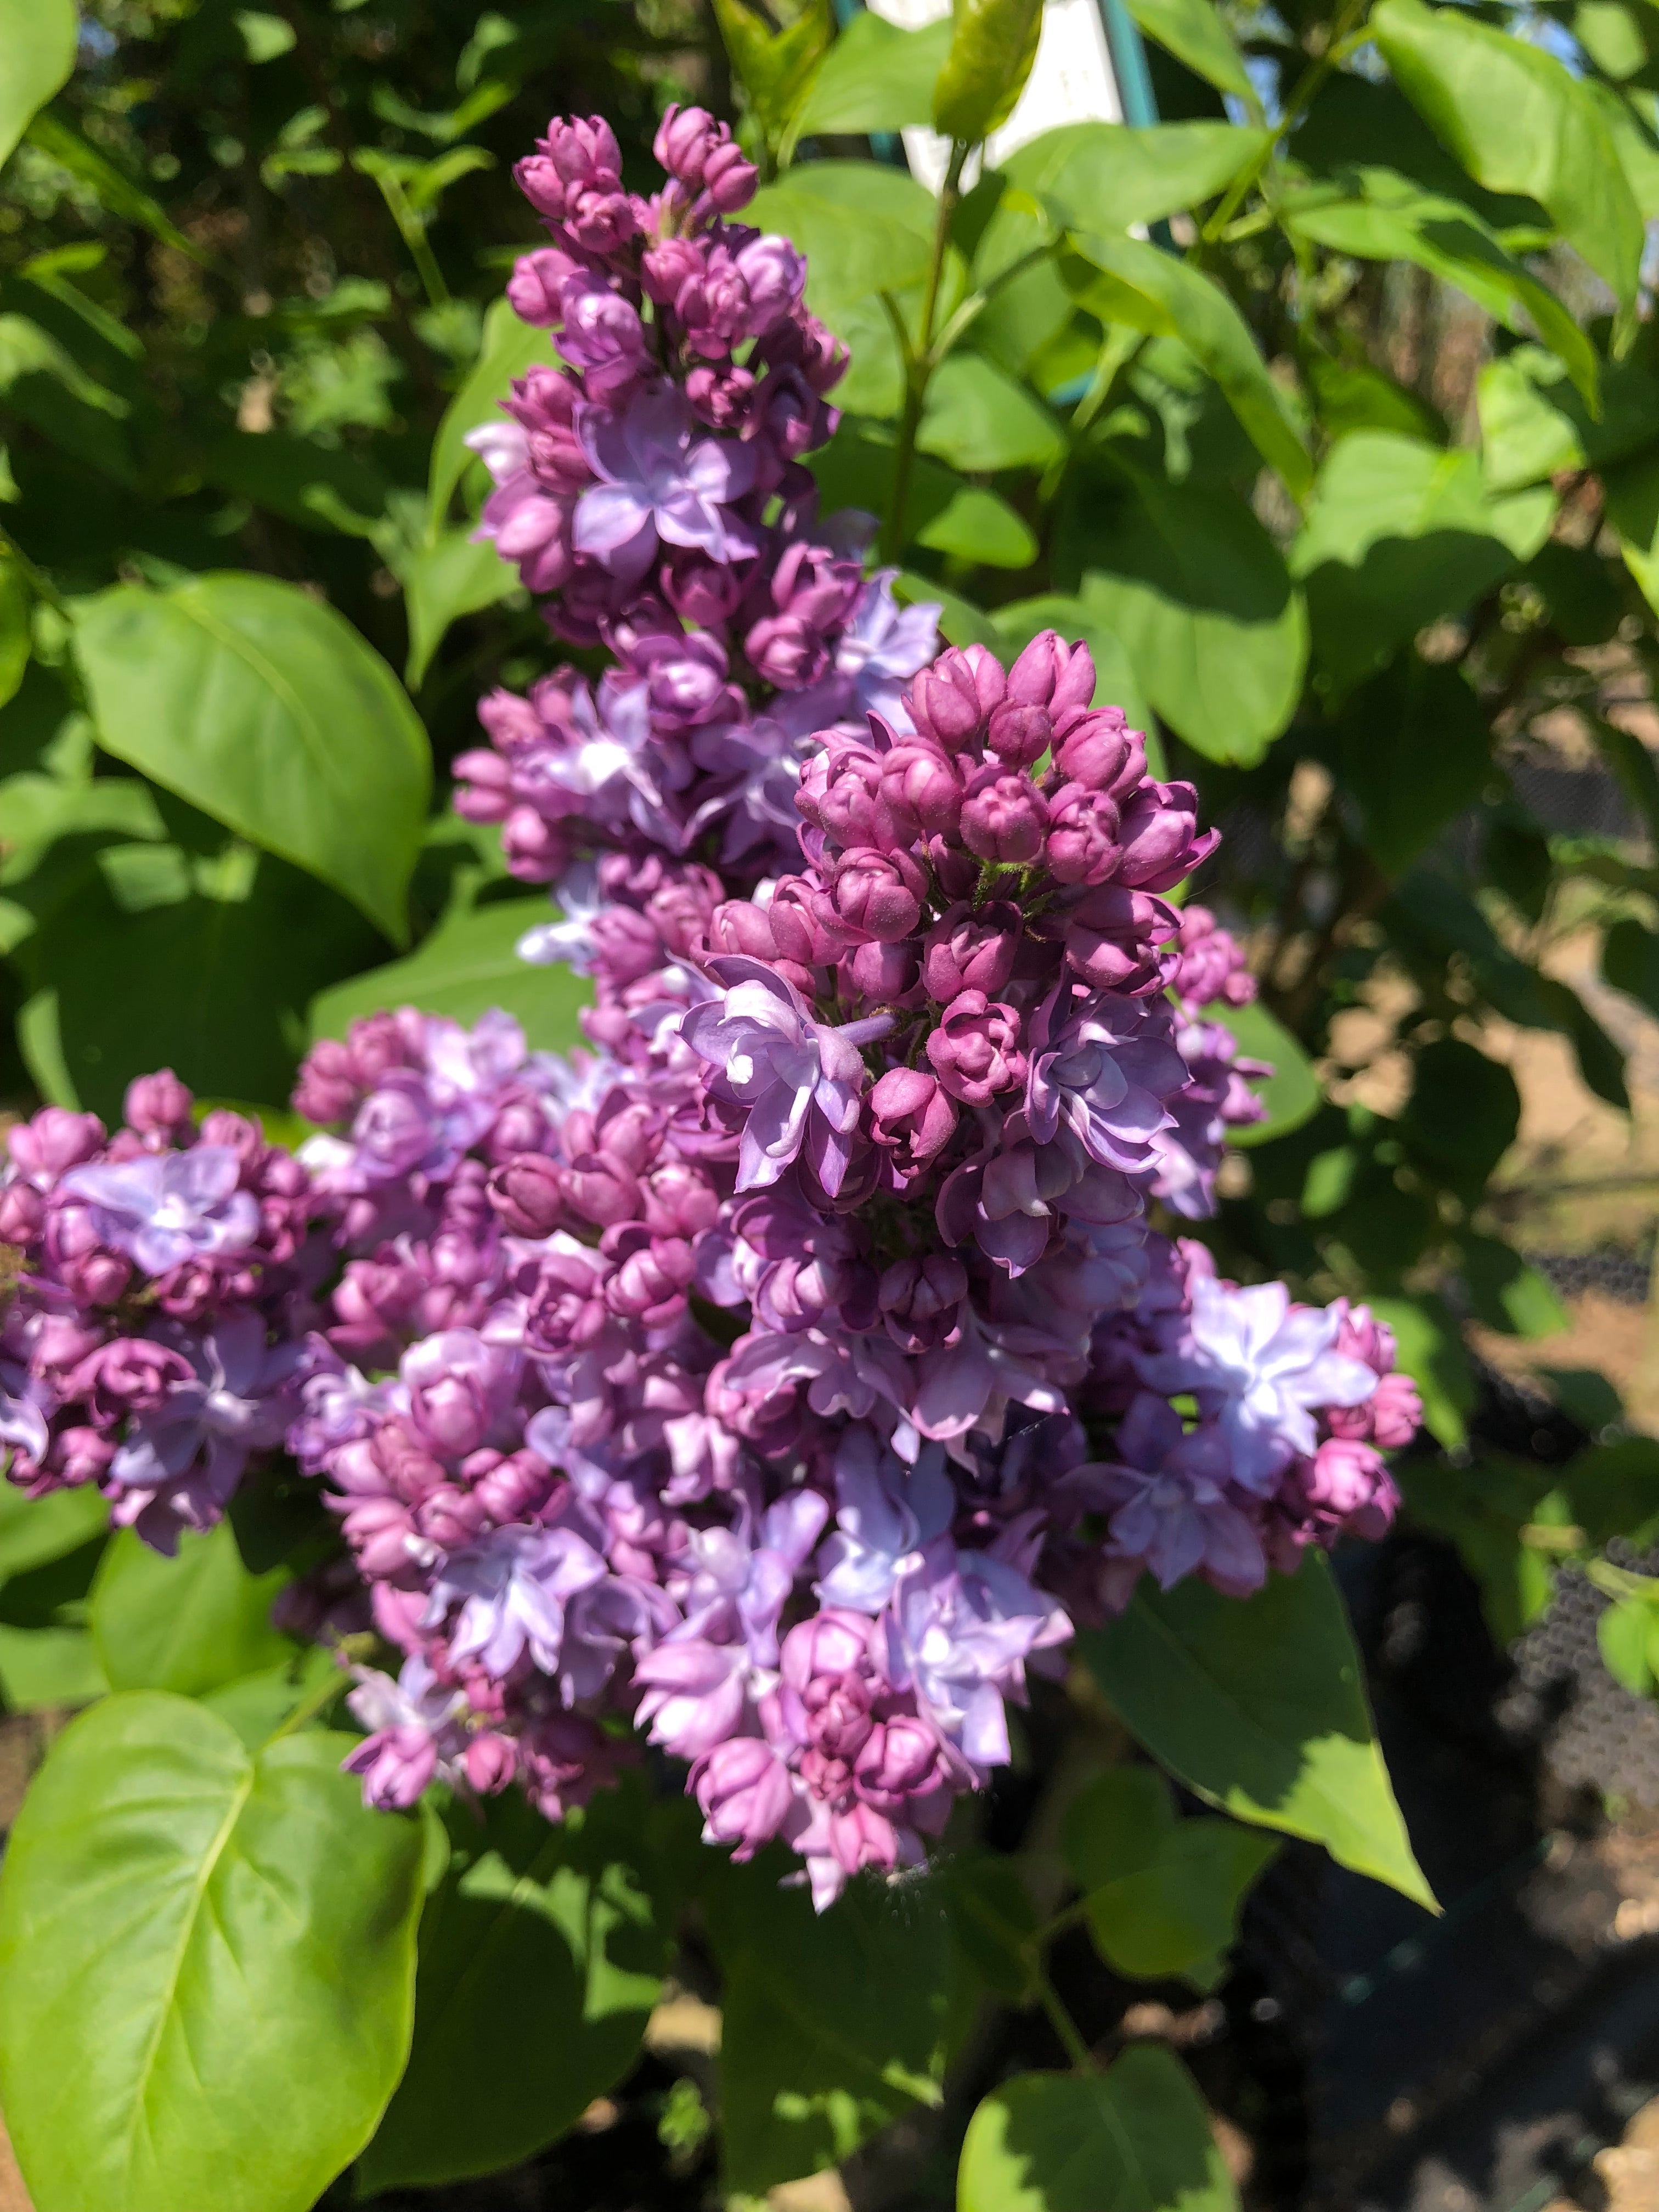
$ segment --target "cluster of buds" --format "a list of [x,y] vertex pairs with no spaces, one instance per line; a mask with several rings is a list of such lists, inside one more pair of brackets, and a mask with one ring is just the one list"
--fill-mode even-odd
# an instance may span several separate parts
[[553,882],[598,848],[708,852],[739,888],[793,852],[792,794],[805,740],[830,722],[897,708],[899,690],[933,651],[936,608],[897,608],[887,577],[863,575],[871,519],[844,514],[820,523],[816,486],[803,458],[829,438],[837,419],[825,396],[843,372],[846,353],[803,305],[805,264],[788,241],[731,221],[753,196],[757,175],[726,130],[697,108],[673,108],[654,144],[667,181],[649,200],[623,191],[616,139],[602,120],[556,121],[516,177],[554,240],[519,262],[507,296],[524,321],[556,332],[562,366],[534,368],[514,386],[506,421],[472,434],[495,483],[480,526],[535,593],[556,593],[549,619],[569,642],[605,645],[617,664],[595,687],[566,669],[520,696],[497,690],[480,709],[491,744],[458,761],[458,806],[471,819],[501,823],[507,865],[526,880]]
[[110,1501],[112,1520],[171,1554],[181,1532],[214,1525],[250,1464],[270,1459],[298,1407],[295,1389],[307,1333],[319,1315],[312,1293],[328,1267],[328,1249],[307,1234],[317,1204],[306,1170],[244,1116],[220,1109],[194,1125],[191,1095],[168,1070],[137,1079],[125,1094],[126,1124],[111,1138],[96,1115],[49,1107],[8,1131],[0,1180],[0,1249],[9,1279],[0,1279],[0,1444],[9,1447],[9,1478],[31,1495],[94,1484]]

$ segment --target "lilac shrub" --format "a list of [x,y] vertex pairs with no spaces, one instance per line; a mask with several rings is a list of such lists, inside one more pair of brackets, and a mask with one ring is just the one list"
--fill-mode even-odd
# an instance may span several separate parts
[[51,1110],[13,1136],[0,1234],[24,1254],[0,1370],[13,1478],[37,1488],[96,1480],[151,1541],[212,1520],[251,1455],[280,1437],[324,1490],[398,1675],[362,1670],[351,1702],[368,1734],[350,1762],[374,1804],[407,1805],[435,1778],[482,1795],[516,1784],[552,1820],[612,1779],[643,1737],[683,1762],[708,1838],[744,1858],[775,1837],[793,1847],[821,1905],[855,1872],[917,1863],[952,1808],[1011,1757],[1006,1710],[1149,1577],[1164,1589],[1192,1574],[1241,1599],[1345,1533],[1380,1535],[1397,1503],[1382,1455],[1411,1437],[1419,1409],[1375,1317],[1218,1279],[1205,1247],[1165,1232],[1212,1213],[1227,1133],[1263,1114],[1224,1014],[1255,993],[1238,945],[1184,890],[1215,846],[1190,785],[1159,780],[1085,648],[1044,632],[1006,670],[981,646],[939,652],[933,607],[897,605],[890,574],[865,575],[869,518],[821,515],[804,456],[831,434],[842,350],[805,308],[799,255],[737,221],[756,178],[722,125],[672,109],[656,142],[668,181],[649,201],[626,191],[605,125],[556,122],[518,175],[552,240],[519,264],[508,295],[525,319],[556,332],[563,368],[532,369],[477,446],[495,482],[482,523],[568,641],[609,656],[597,681],[568,666],[480,708],[489,744],[459,762],[461,810],[499,826],[509,869],[551,887],[558,911],[521,948],[592,977],[586,1048],[549,1055],[500,1013],[467,1030],[405,1008],[314,1048],[295,1099],[319,1132],[294,1160],[157,1079],[136,1087],[124,1133]]

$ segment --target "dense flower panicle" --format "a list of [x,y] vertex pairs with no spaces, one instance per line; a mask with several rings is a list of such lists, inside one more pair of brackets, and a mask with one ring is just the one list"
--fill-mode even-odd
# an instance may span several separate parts
[[296,1409],[307,1331],[321,1316],[313,1294],[328,1266],[327,1249],[310,1231],[319,1202],[304,1168],[240,1115],[217,1110],[193,1126],[190,1093],[166,1070],[130,1086],[126,1125],[110,1138],[96,1117],[49,1107],[7,1133],[7,1159],[0,1167],[0,1243],[8,1247],[9,1285],[0,1285],[0,1443],[9,1448],[9,1478],[32,1495],[92,1483],[110,1499],[112,1519],[171,1553],[181,1532],[216,1522],[246,1470],[278,1449]]
[[532,368],[515,386],[503,421],[471,436],[495,483],[480,526],[535,593],[551,593],[549,620],[572,643],[605,646],[617,665],[592,689],[568,670],[542,681],[524,698],[500,690],[480,710],[491,745],[461,756],[457,805],[471,819],[501,823],[507,866],[526,880],[559,884],[572,863],[607,848],[715,856],[732,889],[744,890],[794,857],[793,784],[811,738],[834,723],[858,731],[868,710],[902,719],[901,691],[934,653],[936,607],[896,605],[888,573],[865,579],[862,556],[874,518],[818,515],[816,485],[802,462],[836,428],[827,396],[845,368],[844,351],[804,307],[805,264],[787,241],[732,221],[752,195],[757,176],[722,126],[694,107],[672,111],[656,142],[669,181],[651,200],[623,192],[603,123],[557,124],[516,174],[554,241],[520,261],[507,295],[522,319],[555,332],[562,366]]
[[[1009,1758],[1006,1706],[1149,1572],[1164,1587],[1193,1572],[1243,1595],[1311,1544],[1385,1527],[1395,1499],[1378,1447],[1410,1435],[1416,1408],[1386,1334],[1362,1310],[1293,1307],[1281,1286],[1218,1283],[1200,1246],[1171,1244],[1148,1229],[1148,1204],[1206,1213],[1227,1127],[1261,1113],[1229,1031],[1195,1007],[1249,996],[1236,948],[1205,910],[1164,899],[1208,852],[1189,790],[1148,776],[1143,742],[1114,710],[1095,709],[1088,653],[1042,636],[1007,674],[980,651],[942,654],[912,687],[901,726],[873,715],[862,738],[826,726],[800,782],[797,866],[744,899],[708,863],[622,844],[570,868],[562,920],[533,932],[527,955],[573,960],[594,979],[591,1054],[558,1077],[495,1021],[467,1042],[405,1012],[317,1050],[300,1089],[340,1127],[313,1155],[350,1255],[294,1445],[327,1486],[385,1635],[408,1654],[405,1686],[364,1694],[376,1731],[357,1758],[377,1802],[416,1794],[436,1771],[477,1788],[514,1776],[552,1815],[615,1769],[619,1717],[686,1764],[708,1837],[746,1856],[775,1837],[792,1844],[821,1903],[855,1870],[915,1863],[954,1800]],[[374,1249],[386,1128],[408,1125],[412,1169]],[[538,1767],[524,1747],[558,1724],[565,1756]],[[1071,784],[1099,804],[1083,838]]]
[[517,174],[550,236],[514,274],[514,308],[556,334],[563,367],[532,370],[477,446],[495,482],[483,524],[568,638],[610,653],[597,680],[564,669],[480,709],[490,743],[458,763],[462,811],[499,826],[508,868],[553,888],[558,908],[519,949],[591,976],[586,1051],[542,1054],[500,1012],[468,1029],[407,1008],[360,1022],[307,1059],[294,1101],[319,1132],[291,1158],[232,1115],[191,1127],[189,1096],[165,1073],[133,1085],[125,1131],[50,1109],[9,1134],[0,1239],[20,1255],[0,1335],[0,1435],[26,1487],[94,1481],[153,1542],[213,1520],[244,1469],[279,1439],[321,1486],[347,1553],[285,1595],[285,1620],[321,1636],[372,1622],[401,1671],[361,1668],[350,1705],[368,1733],[349,1762],[374,1805],[408,1805],[435,1778],[480,1796],[517,1785],[552,1820],[612,1780],[641,1735],[683,1762],[708,1838],[744,1856],[781,1838],[823,1905],[856,1872],[918,1863],[952,1805],[1011,1758],[1007,1712],[1148,1574],[1164,1589],[1193,1573],[1241,1597],[1342,1534],[1380,1534],[1397,1504],[1382,1454],[1410,1440],[1420,1408],[1373,1316],[1219,1279],[1206,1250],[1152,1225],[1210,1214],[1227,1133],[1264,1112],[1226,1018],[1255,992],[1238,944],[1182,890],[1213,848],[1191,787],[1150,774],[1145,738],[1096,695],[1091,653],[1044,632],[1006,669],[980,645],[935,653],[934,609],[898,607],[848,517],[820,521],[803,455],[830,434],[841,350],[805,310],[799,256],[737,222],[756,177],[728,133],[697,109],[670,109],[655,144],[667,181],[648,201],[623,189],[616,140],[602,121],[556,121]]

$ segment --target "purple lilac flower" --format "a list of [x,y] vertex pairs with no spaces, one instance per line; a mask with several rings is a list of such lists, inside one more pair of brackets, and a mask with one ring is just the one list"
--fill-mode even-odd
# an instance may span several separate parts
[[751,449],[714,438],[696,438],[690,410],[671,386],[659,386],[636,394],[619,420],[593,410],[581,420],[582,447],[599,483],[580,496],[572,537],[577,551],[593,555],[615,574],[630,582],[643,575],[661,542],[700,550],[723,564],[754,553],[753,536],[727,510],[750,489],[755,473]]
[[201,1143],[188,1152],[144,1155],[118,1164],[89,1164],[70,1170],[58,1186],[62,1194],[86,1204],[99,1241],[127,1253],[148,1273],[160,1274],[195,1258],[241,1252],[255,1243],[260,1225],[258,1201],[239,1185],[242,1163],[230,1146]]

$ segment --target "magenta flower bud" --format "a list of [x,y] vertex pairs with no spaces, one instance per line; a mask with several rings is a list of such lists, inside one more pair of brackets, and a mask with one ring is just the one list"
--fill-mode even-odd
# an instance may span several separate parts
[[912,843],[937,835],[953,839],[957,832],[963,793],[962,779],[951,757],[927,738],[911,738],[896,744],[880,761],[879,804],[885,808],[898,841]]
[[535,327],[555,328],[562,319],[561,288],[575,266],[567,253],[549,246],[522,255],[516,263],[507,286],[507,297],[519,319]]
[[892,1262],[880,1277],[878,1295],[884,1323],[890,1336],[905,1352],[915,1355],[948,1341],[958,1326],[958,1310],[969,1290],[966,1270],[959,1261],[949,1255],[933,1255],[923,1260],[908,1259]]
[[551,161],[561,179],[569,185],[589,190],[614,186],[620,181],[621,157],[617,142],[608,122],[598,116],[583,118],[561,117],[551,119],[544,137],[538,143],[538,152]]
[[764,681],[783,690],[799,690],[817,681],[829,671],[829,648],[822,633],[805,620],[791,613],[763,618],[750,628],[744,640],[744,653],[755,671]]
[[852,933],[842,924],[828,894],[794,876],[784,878],[766,912],[779,954],[807,968],[834,963],[848,946]]
[[721,138],[707,156],[704,166],[703,191],[711,204],[720,214],[729,216],[738,212],[752,199],[759,179],[756,166],[749,161],[722,125],[718,126]]
[[690,551],[672,550],[659,572],[659,584],[671,606],[685,622],[707,628],[723,624],[736,613],[744,596],[744,578],[734,567],[712,564],[700,548]]
[[521,880],[537,883],[556,881],[568,868],[569,859],[568,842],[560,829],[527,805],[517,805],[507,815],[501,830],[502,855],[509,872]]
[[669,1158],[653,1170],[643,1185],[643,1217],[646,1225],[655,1233],[668,1237],[691,1239],[716,1225],[720,1212],[720,1197],[707,1174],[690,1162]]
[[784,1684],[811,1704],[811,1685],[829,1678],[831,1684],[868,1666],[871,1650],[872,1623],[862,1616],[828,1607],[790,1630],[780,1650],[780,1673]]
[[923,941],[922,976],[928,995],[941,1005],[948,1005],[964,990],[976,989],[989,996],[1000,991],[1011,976],[1024,931],[1019,909],[1009,901],[992,901],[976,914],[964,901],[957,901],[931,927]]
[[1097,678],[1092,656],[1085,644],[1068,646],[1051,629],[1035,636],[1015,660],[1008,674],[1006,696],[1011,703],[1044,709],[1054,722],[1068,713],[1089,708]]
[[95,1429],[76,1425],[60,1431],[55,1439],[54,1466],[66,1486],[78,1487],[101,1481],[108,1472],[117,1449],[114,1439],[100,1436]]
[[707,936],[708,951],[714,953],[738,953],[769,962],[779,952],[767,911],[747,900],[729,900],[717,907],[710,919]]
[[567,190],[555,164],[544,155],[533,155],[525,157],[514,166],[513,174],[519,189],[535,210],[544,217],[556,220],[564,216]]
[[945,1779],[946,1770],[938,1737],[924,1721],[914,1716],[899,1715],[878,1724],[854,1760],[855,1784],[860,1797],[879,1812],[902,1814],[908,1799],[938,1787]]
[[883,852],[859,847],[843,854],[834,864],[831,890],[836,911],[848,927],[884,943],[896,943],[907,938],[917,928],[927,890],[927,876],[911,856],[902,851]]
[[878,1078],[870,1091],[871,1133],[876,1143],[890,1154],[896,1170],[908,1178],[924,1173],[950,1142],[957,1125],[957,1109],[933,1075],[923,1070],[895,1067]]
[[636,1178],[623,1166],[599,1153],[587,1153],[560,1174],[559,1186],[571,1213],[600,1229],[637,1218],[643,1200]]
[[445,1552],[464,1548],[484,1532],[489,1519],[484,1503],[477,1492],[465,1491],[453,1483],[437,1485],[414,1510],[414,1522],[418,1534]]
[[510,1234],[530,1238],[544,1238],[567,1219],[560,1168],[541,1153],[526,1153],[504,1164],[491,1174],[487,1187],[489,1201]]
[[757,1737],[733,1737],[715,1745],[695,1764],[690,1787],[705,1817],[705,1839],[734,1845],[733,1858],[744,1862],[779,1832],[794,1802],[789,1772],[768,1744]]
[[952,752],[961,751],[981,734],[991,712],[1003,702],[1006,685],[1000,665],[987,647],[975,644],[963,649],[950,648],[914,678],[908,696],[913,719],[918,729]]
[[1057,881],[1070,885],[1102,884],[1110,877],[1121,858],[1119,811],[1107,793],[1068,783],[1051,798],[1049,826],[1044,848],[1045,865]]
[[885,765],[884,758],[864,746],[841,743],[807,762],[794,799],[799,812],[842,846],[871,846],[884,851],[900,842],[883,789]]
[[1091,888],[1069,917],[1064,942],[1066,957],[1075,969],[1097,988],[1135,993],[1162,983],[1153,951],[1178,935],[1179,916],[1164,901],[1116,883]]
[[717,363],[699,365],[686,375],[685,397],[698,416],[714,428],[741,429],[750,414],[754,386],[753,374],[747,369],[723,361]]
[[702,185],[705,160],[722,134],[710,112],[697,106],[682,106],[678,103],[670,103],[653,143],[653,157],[669,174],[694,190]]
[[381,1811],[404,1810],[415,1804],[435,1775],[439,1755],[428,1730],[411,1724],[381,1730],[364,1739],[342,1762],[342,1771],[362,1775],[364,1803],[372,1809]]
[[703,264],[703,254],[697,242],[680,235],[664,240],[647,249],[641,260],[641,283],[648,297],[660,305],[670,305],[688,282],[699,275]]
[[677,1318],[684,1309],[685,1293],[695,1271],[690,1244],[684,1240],[656,1236],[641,1228],[630,1232],[641,1240],[623,1258],[604,1287],[606,1304],[620,1318],[641,1320],[648,1328],[662,1327]]
[[1006,701],[994,711],[989,720],[987,741],[990,750],[1012,771],[1031,769],[1048,749],[1053,738],[1053,725],[1048,714],[1040,708]]
[[515,1747],[512,1739],[496,1731],[488,1730],[473,1736],[467,1745],[463,1761],[468,1784],[478,1795],[486,1796],[499,1794],[514,1780],[517,1764]]
[[6,1134],[13,1161],[24,1174],[45,1182],[52,1181],[73,1167],[93,1159],[105,1145],[105,1127],[96,1115],[51,1106],[40,1109],[27,1122],[14,1126]]
[[454,798],[455,809],[465,819],[480,822],[498,822],[503,819],[513,804],[511,767],[506,758],[492,749],[478,748],[459,756],[452,765],[457,785]]
[[1219,833],[1212,829],[1199,834],[1196,828],[1198,794],[1190,784],[1180,782],[1166,785],[1146,784],[1137,790],[1123,809],[1121,830],[1123,857],[1120,872],[1123,882],[1152,892],[1170,889],[1200,865],[1219,843]]
[[1024,1081],[1025,1060],[1019,1048],[1020,1019],[1015,1009],[1002,1002],[988,1000],[982,991],[963,991],[946,1010],[926,1042],[927,1055],[944,1088],[963,1103],[975,1107],[988,1104],[994,1095]]
[[1027,776],[1009,773],[989,763],[970,780],[961,814],[960,834],[963,845],[982,860],[1009,865],[1029,865],[1041,854],[1049,813],[1046,801]]
[[528,1449],[507,1455],[484,1450],[469,1456],[463,1463],[462,1474],[472,1484],[473,1492],[489,1521],[499,1526],[529,1520],[548,1503],[557,1484],[557,1477]]
[[893,1005],[912,1002],[920,983],[920,966],[915,949],[911,943],[873,940],[853,949],[840,963],[854,992],[875,1002]]
[[133,1130],[178,1141],[188,1136],[191,1125],[192,1094],[170,1069],[135,1079],[126,1090],[124,1106],[125,1120]]
[[353,1505],[343,1519],[342,1528],[356,1557],[361,1572],[370,1580],[384,1580],[407,1571],[420,1544],[408,1508],[393,1498],[374,1498]]
[[1060,738],[1054,750],[1054,768],[1064,778],[1092,789],[1107,791],[1120,799],[1145,776],[1145,739],[1141,732],[1128,728],[1121,709],[1109,707],[1082,715]]
[[0,1188],[0,1243],[26,1249],[41,1231],[46,1214],[46,1197],[31,1183],[21,1179]]
[[175,1391],[198,1380],[188,1361],[178,1352],[147,1339],[118,1338],[97,1352],[76,1378],[94,1420],[101,1428],[112,1425],[131,1415],[141,1419],[159,1411]]

